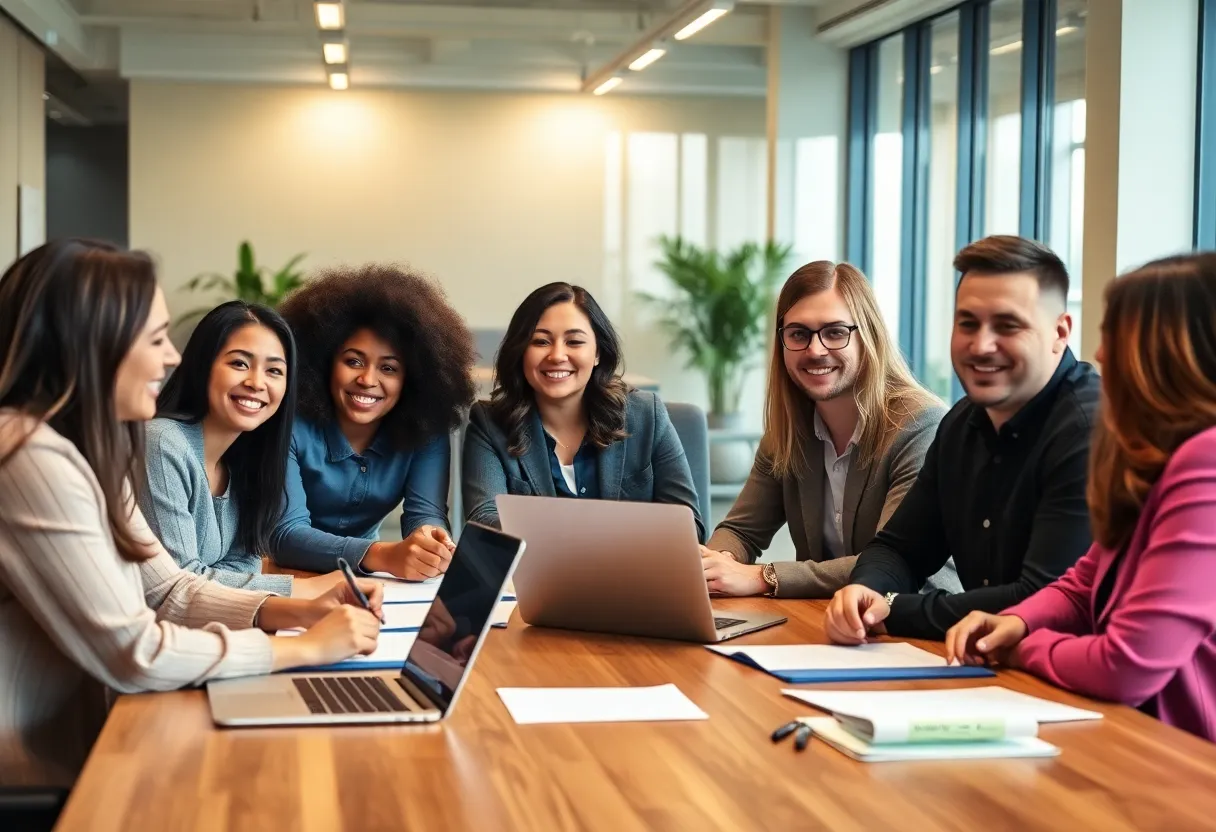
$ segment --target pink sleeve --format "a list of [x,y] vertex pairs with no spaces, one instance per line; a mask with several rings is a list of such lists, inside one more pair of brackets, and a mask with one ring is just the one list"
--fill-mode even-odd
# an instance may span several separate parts
[[1090,696],[1137,706],[1159,692],[1216,628],[1216,521],[1216,431],[1187,442],[1172,458],[1160,483],[1161,500],[1150,526],[1146,549],[1134,563],[1136,571],[1131,586],[1115,608],[1102,635],[1071,636],[1045,629],[1034,631],[1019,645],[1017,659],[1025,669],[1062,687]]
[[1020,603],[1004,611],[1004,615],[1014,615],[1022,618],[1031,633],[1043,629],[1078,635],[1091,631],[1090,599],[1094,590],[1094,584],[1101,548],[1095,544],[1074,566],[1070,568],[1058,579]]

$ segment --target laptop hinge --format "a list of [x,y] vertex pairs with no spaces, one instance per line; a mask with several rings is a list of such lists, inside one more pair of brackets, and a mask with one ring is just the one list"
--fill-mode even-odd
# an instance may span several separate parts
[[410,709],[415,712],[422,712],[436,709],[422,691],[403,675],[399,675],[394,678],[405,694],[403,698]]

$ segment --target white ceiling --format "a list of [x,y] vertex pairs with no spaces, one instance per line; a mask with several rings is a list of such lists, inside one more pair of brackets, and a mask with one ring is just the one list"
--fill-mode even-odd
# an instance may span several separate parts
[[[350,78],[354,87],[414,87],[578,91],[582,78],[619,55],[655,24],[666,21],[687,0],[347,0],[347,33],[351,49]],[[211,82],[325,84],[311,0],[0,0],[2,6],[38,35],[54,31],[47,44],[84,78],[163,79]],[[767,40],[768,4],[753,0],[740,0],[734,11],[687,42],[675,43],[666,57],[646,71],[629,77],[628,92],[648,93],[764,95],[766,83],[764,46]],[[772,0],[813,6],[819,0]],[[37,17],[37,27],[21,17]]]

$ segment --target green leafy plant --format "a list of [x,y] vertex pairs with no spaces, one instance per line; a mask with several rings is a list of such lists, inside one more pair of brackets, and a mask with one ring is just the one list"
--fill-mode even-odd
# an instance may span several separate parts
[[[230,299],[237,299],[273,307],[277,306],[289,293],[304,283],[304,273],[296,268],[306,255],[298,253],[276,272],[268,275],[265,268],[256,264],[253,249],[249,242],[245,241],[239,246],[237,270],[230,276],[217,273],[200,274],[183,286],[184,291],[211,292],[219,290]],[[193,309],[179,320],[179,324],[200,317],[210,311],[211,307]]]
[[658,238],[663,257],[655,263],[678,291],[674,297],[662,297],[647,293],[638,293],[642,300],[663,311],[659,323],[671,337],[672,346],[688,355],[688,366],[702,371],[707,378],[711,414],[730,414],[737,411],[744,382],[766,342],[778,283],[783,277],[793,247],[771,241],[763,245],[748,242],[724,254],[702,248],[678,236]]

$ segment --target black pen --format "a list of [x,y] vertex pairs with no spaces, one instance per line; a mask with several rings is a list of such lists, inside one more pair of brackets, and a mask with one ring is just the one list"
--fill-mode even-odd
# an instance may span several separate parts
[[772,733],[771,738],[774,743],[783,739],[798,728],[800,724],[796,719],[783,725],[778,728]]
[[[340,556],[337,560],[338,566],[355,597],[363,608],[371,612],[370,602],[358,586],[352,570],[348,562]],[[380,622],[384,625],[385,621],[383,613],[379,617]]]

